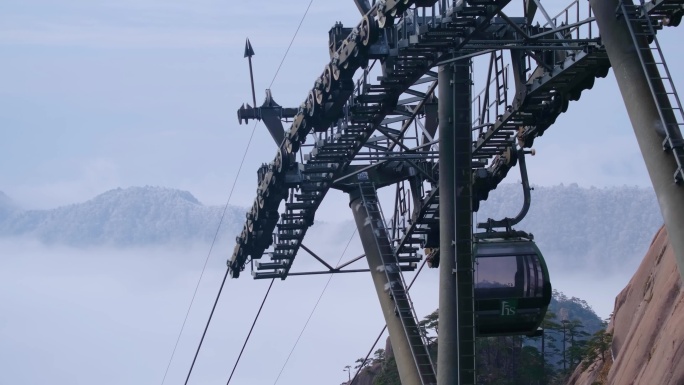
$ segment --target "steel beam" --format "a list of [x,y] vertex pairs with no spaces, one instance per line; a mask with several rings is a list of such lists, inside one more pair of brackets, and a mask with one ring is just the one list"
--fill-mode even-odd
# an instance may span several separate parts
[[456,272],[458,308],[459,368],[459,385],[474,385],[476,381],[475,364],[475,334],[473,272],[472,243],[472,214],[473,210],[472,187],[472,155],[471,106],[472,92],[471,61],[467,60],[454,65],[454,86],[453,127],[455,140],[454,144],[455,226],[455,238]]
[[454,242],[455,229],[454,206],[455,187],[454,182],[454,134],[451,107],[454,103],[453,86],[454,71],[451,64],[440,66],[438,75],[439,145],[440,156],[439,167],[440,213],[440,269],[439,292],[439,322],[437,372],[438,385],[446,385],[457,384],[459,370],[458,359],[456,277],[454,273],[456,266]]
[[[386,323],[400,378],[402,385],[422,385],[421,378],[412,355],[410,344],[401,321],[395,313],[396,306],[387,291],[390,284],[384,271],[385,267],[382,256],[371,225],[370,221],[383,221],[379,215],[374,216],[366,210],[363,200],[358,193],[352,193],[350,197],[350,204],[369,267],[376,291]],[[387,254],[392,255],[391,250],[384,250]]]
[[440,156],[439,166],[440,212],[440,277],[439,300],[438,369],[437,377],[438,385],[457,385],[475,384],[474,327],[472,240],[472,194],[471,161],[472,157],[471,134],[471,92],[470,61],[466,60],[440,67],[438,76]]
[[[614,72],[658,201],[671,244],[674,250],[682,280],[684,276],[684,186],[676,185],[672,177],[677,169],[676,161],[672,155],[663,151],[663,138],[658,131],[658,126],[656,122],[660,122],[660,115],[648,84],[648,77],[653,81],[655,90],[664,89],[657,67],[652,64],[645,72],[642,66],[637,51],[641,48],[647,62],[654,62],[650,49],[646,49],[648,44],[646,39],[639,39],[639,46],[635,46],[624,18],[618,19],[615,14],[620,0],[590,0],[601,34],[601,38],[613,67]],[[671,109],[663,114],[668,123],[677,123]],[[671,107],[668,98],[662,97],[659,102],[664,110]],[[632,0],[623,0],[627,4],[632,4]]]

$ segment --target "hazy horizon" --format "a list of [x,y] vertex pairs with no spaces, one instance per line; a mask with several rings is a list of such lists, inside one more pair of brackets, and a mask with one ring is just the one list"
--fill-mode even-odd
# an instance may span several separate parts
[[[153,188],[166,189],[190,193],[194,198],[198,199],[199,203],[204,206],[218,206],[222,207],[227,204],[232,207],[236,207],[248,209],[251,206],[233,204],[225,200],[222,202],[206,202],[201,200],[190,190],[168,185],[161,185],[141,184],[139,185],[123,185],[107,188],[99,192],[94,191],[92,196],[75,199],[55,206],[44,206],[39,204],[26,206],[20,205],[23,200],[12,195],[0,188],[0,194],[4,194],[13,203],[18,205],[17,207],[22,210],[49,210],[86,202],[108,192],[118,190],[124,190],[134,188]],[[569,181],[571,182],[561,182],[549,184],[530,183],[531,187],[551,188],[556,187],[565,187],[574,185],[582,189],[597,189],[602,190],[618,188],[634,188],[646,190],[653,190],[652,185],[629,184],[625,183],[618,185],[604,185],[600,186],[592,185],[584,185],[580,183]],[[517,180],[513,177],[508,177],[500,185],[520,185],[519,176]],[[336,190],[331,190],[331,194],[340,193]]]

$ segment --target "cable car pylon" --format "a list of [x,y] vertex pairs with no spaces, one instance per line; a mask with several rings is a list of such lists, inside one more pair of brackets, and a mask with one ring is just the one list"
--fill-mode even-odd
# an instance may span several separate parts
[[[523,15],[509,16],[503,12],[511,0],[444,1],[426,0],[355,1],[363,19],[350,27],[337,22],[329,32],[329,59],[301,104],[294,108],[282,108],[267,89],[265,103],[257,108],[252,80],[253,107],[243,105],[238,111],[238,120],[262,119],[279,147],[272,161],[259,167],[257,193],[227,264],[234,279],[249,265],[255,279],[287,278],[297,256],[318,209],[329,190],[358,191],[362,175],[377,189],[409,181],[413,207],[407,209],[407,200],[399,197],[386,231],[366,228],[369,249],[378,249],[379,235],[392,249],[399,271],[414,270],[419,248],[437,250],[441,258],[437,385],[475,385],[475,335],[534,334],[551,289],[543,259],[530,234],[512,230],[529,208],[529,187],[524,176],[525,202],[518,216],[489,223],[489,231],[473,234],[472,214],[519,161],[524,172],[524,155],[517,147],[529,148],[581,94],[609,72],[612,63],[620,63],[620,71],[640,69],[640,62],[610,51],[630,40],[629,34],[614,25],[617,0],[590,1],[595,11],[575,0],[556,17],[547,13],[540,1],[527,1]],[[669,194],[682,194],[671,178],[677,171],[672,156],[662,151],[663,138],[647,134],[646,143],[659,151],[643,152],[650,174],[654,168],[659,177],[653,179],[656,194],[665,183]],[[472,73],[461,64],[483,54],[493,54],[485,92],[471,98]],[[642,8],[654,21],[676,25],[681,16],[672,6],[684,4],[684,0],[652,0]],[[645,85],[631,101],[646,107],[630,106],[627,111],[643,120],[656,121],[658,116],[643,99],[651,93]],[[383,313],[388,324],[400,325],[389,335],[405,335],[414,328],[402,325],[388,294],[383,292]],[[667,229],[683,221],[684,199],[663,209]],[[417,367],[408,342],[405,349],[395,349],[398,367]],[[510,71],[514,87],[508,87],[508,70],[502,50],[510,50]],[[403,385],[425,383],[417,372],[409,378]],[[366,258],[384,269],[382,261],[389,253]],[[358,209],[363,203],[351,201],[359,229]],[[533,23],[536,12],[542,17],[543,25]],[[599,37],[597,24],[608,24]],[[639,130],[653,129],[642,121]],[[325,274],[343,272],[329,267]],[[617,81],[632,78],[629,73]]]
[[[654,22],[660,27],[678,24],[684,4],[683,0],[657,0],[635,7],[632,0],[590,0],[605,50],[611,62],[620,64],[613,67],[616,79],[659,204],[677,262],[680,275],[684,280],[684,183],[675,181],[682,178],[682,168],[684,147],[681,131],[681,107],[658,45],[651,49],[649,40],[655,36]],[[645,20],[655,16],[657,20]]]

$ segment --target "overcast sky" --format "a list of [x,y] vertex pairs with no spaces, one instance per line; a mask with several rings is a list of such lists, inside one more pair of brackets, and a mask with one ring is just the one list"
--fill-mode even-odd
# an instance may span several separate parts
[[[252,127],[238,124],[235,111],[243,103],[251,100],[247,62],[242,56],[245,37],[249,36],[256,52],[254,63],[257,97],[260,104],[308,1],[298,0],[285,3],[273,1],[254,2],[155,0],[86,1],[72,0],[6,0],[0,7],[0,124],[2,136],[0,143],[0,189],[27,208],[48,208],[85,200],[110,188],[137,185],[157,185],[187,189],[207,204],[224,204]],[[649,185],[619,92],[612,76],[597,80],[594,90],[584,94],[535,145],[539,155],[529,161],[532,182],[543,185],[576,182],[583,186]],[[272,87],[275,98],[283,106],[299,106],[328,59],[326,33],[337,19],[350,26],[360,18],[351,1],[315,1],[290,52]],[[253,198],[256,167],[274,156],[275,147],[264,126],[259,124],[232,203],[250,205]],[[683,65],[675,29],[667,29],[660,34],[671,69]]]
[[[4,0],[0,8],[0,189],[26,208],[49,208],[83,201],[111,188],[145,185],[157,185],[189,190],[207,205],[225,203],[253,125],[237,123],[236,111],[242,103],[251,101],[248,66],[243,56],[244,39],[249,36],[256,52],[254,63],[257,99],[260,103],[309,1],[129,0]],[[607,79],[598,79],[593,90],[584,93],[543,137],[535,142],[538,155],[528,160],[531,182],[542,185],[576,182],[583,186],[650,185],[619,91],[611,72]],[[349,26],[358,22],[360,15],[351,1],[315,0],[284,65],[271,87],[276,101],[285,106],[299,106],[328,60],[327,31],[338,20]],[[231,203],[248,206],[254,197],[257,166],[272,159],[276,148],[263,125],[258,126]],[[177,308],[166,309],[170,322],[156,341],[167,343],[136,358],[156,368],[163,366],[188,299],[182,297]],[[684,62],[676,29],[667,29],[658,34],[671,69],[683,68]],[[53,292],[60,301],[80,300],[84,303],[70,305],[88,313],[87,302],[98,303],[97,293],[81,293],[77,284]],[[14,270],[4,270],[9,287],[25,287],[31,293],[50,293],[55,288],[39,274],[40,288],[11,280],[26,271],[18,259]],[[153,320],[140,325],[117,320],[116,336],[125,336],[127,330],[137,330],[129,338],[140,338],[156,328]],[[201,378],[224,380],[234,356],[218,353],[210,364],[223,367]],[[181,293],[169,285],[140,287],[133,285],[144,292],[164,291],[156,300],[174,301]],[[54,347],[71,341],[51,338],[52,348],[20,347],[27,360],[44,349],[47,361],[54,358]],[[92,379],[71,382],[68,365],[89,364],[57,361],[51,373],[62,373],[63,384],[92,383]],[[250,362],[247,367],[254,373],[269,368],[264,378],[273,379],[273,369],[281,364],[282,354],[273,362]],[[345,323],[345,308],[357,306],[357,301],[348,301],[320,313]],[[299,368],[322,364],[311,361],[322,348],[314,336]],[[41,317],[40,308],[52,302],[42,296],[28,297],[31,317]],[[221,322],[242,332],[229,343],[234,347],[251,316],[241,317],[238,325],[227,315]],[[79,285],[89,285],[88,277],[103,267],[86,266],[77,274]],[[323,209],[338,212],[347,211],[345,200],[327,200]],[[265,337],[257,348],[289,347],[293,339],[291,332],[282,346]],[[178,383],[188,358],[189,341],[172,383]],[[265,289],[263,282],[256,283],[247,278],[240,280],[240,288]],[[366,347],[362,344],[342,353],[352,362]],[[340,382],[345,378],[339,359],[323,369],[338,372]],[[301,325],[315,295],[297,316],[291,325]],[[107,306],[94,308],[99,323],[108,320]],[[126,310],[135,295],[130,293],[116,298]],[[152,370],[141,383],[155,383],[160,372]],[[421,314],[431,311],[436,302],[421,301]],[[104,356],[110,358],[132,353],[126,347]],[[296,286],[291,295],[314,294],[303,286]],[[26,325],[21,319],[5,320],[4,327]],[[367,284],[356,295],[373,296],[367,276]],[[245,314],[253,314],[254,301],[262,294],[252,296]],[[361,320],[382,327],[377,311],[375,318]],[[136,371],[113,383],[130,383]],[[76,266],[83,256],[66,253]],[[98,346],[88,345],[73,349],[91,351]],[[111,283],[110,293],[120,289],[118,281]],[[375,330],[358,337],[368,342]],[[547,1],[553,9],[565,2]],[[305,383],[293,376],[286,383]],[[18,255],[20,247],[4,245]],[[310,279],[322,288],[324,279]],[[23,302],[12,303],[12,309],[22,308]],[[45,255],[44,249],[31,250],[36,255]],[[133,305],[143,308],[150,305],[142,301]],[[675,71],[677,85],[684,80]],[[324,334],[325,324],[320,324],[318,331]],[[377,310],[375,301],[366,308]],[[516,16],[519,5],[509,13]],[[283,306],[271,311],[288,311]],[[15,298],[5,293],[4,300]],[[331,250],[337,256],[342,250]]]

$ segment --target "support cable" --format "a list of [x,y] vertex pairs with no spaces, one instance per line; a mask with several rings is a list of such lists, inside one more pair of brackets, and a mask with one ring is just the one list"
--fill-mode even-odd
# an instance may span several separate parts
[[[377,345],[380,339],[386,330],[387,326],[388,325],[384,325],[367,354],[362,362],[362,364],[368,361],[370,356]],[[412,279],[407,288],[407,292],[412,287],[418,276],[427,262],[427,257],[422,263],[420,267]],[[348,384],[348,385],[352,385],[360,373],[364,366],[360,365],[356,372],[354,376]]]
[[271,281],[269,286],[267,290],[257,313],[245,340],[230,375],[226,385],[229,385],[237,367],[242,355],[251,335],[255,325],[258,319],[268,296],[275,280],[275,277]]
[[[194,292],[189,308],[187,312],[174,348],[161,385],[163,385],[183,331],[191,308],[193,303],[210,255],[212,251],[231,198],[248,152],[253,138],[258,121],[256,121],[252,129],[249,140],[242,158],[237,174],[230,192],[229,197],[223,211],[220,221],[201,274]],[[227,269],[205,328],[186,378],[185,385],[187,384],[203,342],[206,333],[222,291],[227,277],[229,273],[229,269]],[[310,1],[279,65],[269,86],[271,88],[276,79],[294,41],[305,19],[314,0]],[[270,291],[270,285],[266,297]],[[260,308],[257,318],[261,310]]]
[[314,0],[310,0],[308,5],[304,13],[294,34],[279,65],[269,86],[269,90],[271,88],[285,60],[294,41],[305,19]]
[[364,367],[364,365],[363,364],[367,362],[370,356],[377,345],[380,339],[386,330],[387,329],[387,325],[385,324],[380,332],[376,338],[373,344],[369,350],[367,354],[359,366],[354,376],[348,384],[349,385],[353,384],[360,372]]
[[[303,327],[287,357],[278,375],[273,384],[276,385],[295,349],[310,321],[326,290],[331,281],[334,274],[330,274],[328,279],[320,294]],[[350,244],[357,232],[357,229],[354,229],[354,231],[350,237],[341,255],[340,256],[336,265],[337,266],[339,265],[347,250]]]
[[223,288],[227,277],[229,273],[229,269],[226,269],[226,272],[224,276],[218,293],[215,300],[210,314],[206,324],[201,338],[195,353],[192,363],[185,380],[185,385],[187,385],[191,374],[203,342],[206,335],[207,331],[215,310]]
[[[255,121],[244,153],[231,188],[228,198],[224,207],[215,233],[209,250],[195,288],[189,305],[176,341],[162,380],[161,385],[165,383],[166,378],[183,332],[185,328],[189,315],[205,272],[207,265],[216,242],[230,202],[241,171],[253,138],[258,121]],[[228,269],[222,283],[216,300],[217,302],[226,279],[228,273]],[[193,363],[188,374],[188,379],[193,367],[198,354],[196,353]],[[206,332],[206,327],[202,339],[202,341]],[[216,301],[213,306],[216,307]],[[212,308],[212,316],[214,310]],[[200,347],[202,343],[200,340]]]
[[[208,319],[201,338],[195,353],[192,363],[190,367],[184,384],[187,385],[191,374],[208,329],[210,323],[220,297],[228,275],[230,270],[227,268]],[[241,161],[226,204],[224,208],[224,216],[223,214],[209,252],[209,256],[216,240],[226,211],[233,194],[237,181],[243,166],[253,138],[258,121],[255,121],[244,153]]]

